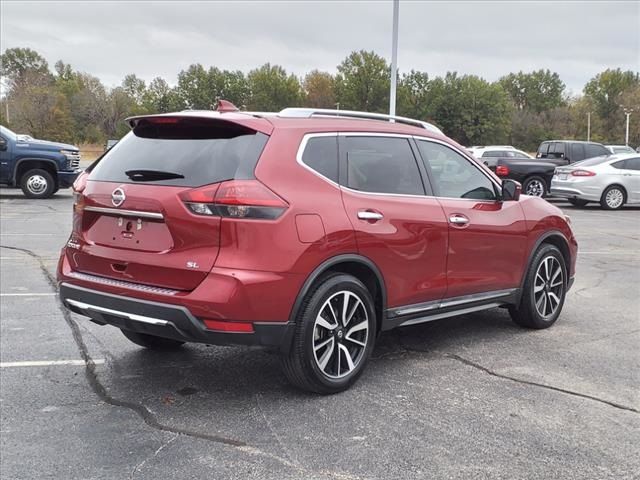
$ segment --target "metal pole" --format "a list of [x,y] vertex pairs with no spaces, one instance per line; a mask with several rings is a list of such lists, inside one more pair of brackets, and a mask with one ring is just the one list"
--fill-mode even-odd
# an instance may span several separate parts
[[399,0],[393,0],[393,23],[392,46],[391,72],[390,93],[390,99],[389,114],[393,116],[396,114],[396,104],[397,70],[397,61],[398,39],[399,6]]
[[587,141],[590,141],[591,125],[591,112],[588,112],[588,126],[587,137]]
[[626,130],[625,141],[625,145],[628,146],[629,142],[629,126],[630,116],[630,112],[628,113],[624,112],[626,113]]

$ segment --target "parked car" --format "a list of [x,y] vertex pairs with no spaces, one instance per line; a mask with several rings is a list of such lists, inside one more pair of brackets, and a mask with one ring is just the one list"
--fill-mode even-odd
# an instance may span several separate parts
[[498,157],[519,156],[524,154],[528,158],[532,158],[527,154],[515,148],[515,147],[507,145],[495,145],[491,146],[477,146],[469,147],[468,150],[472,155],[478,159],[492,157]]
[[573,163],[590,158],[612,154],[604,145],[595,142],[591,142],[568,140],[551,140],[542,142],[537,151],[536,158],[550,161],[560,166]]
[[625,153],[636,153],[636,151],[631,147],[627,145],[605,145],[605,146],[612,154]]
[[490,161],[486,163],[499,177],[513,179],[523,184],[523,192],[528,195],[544,197],[548,195],[554,171],[556,166],[569,164],[599,155],[611,154],[603,145],[591,142],[569,141],[545,141],[539,146],[536,159],[527,160],[506,157],[495,159],[493,167]]
[[605,157],[598,157],[580,162],[569,166],[556,168],[555,174],[552,180],[551,191],[553,195],[567,198],[573,205],[583,206],[590,202],[599,202],[603,209],[620,209],[624,204],[640,203],[640,156],[637,152],[630,154],[618,154]]
[[58,264],[60,300],[72,311],[118,328],[135,344],[154,349],[176,348],[187,342],[278,346],[286,378],[300,388],[325,394],[345,390],[360,376],[381,331],[504,305],[517,325],[537,329],[550,327],[558,318],[575,273],[577,245],[568,220],[558,208],[538,198],[521,196],[518,183],[508,180],[502,182],[461,147],[422,121],[361,112],[286,108],[278,114],[261,115],[238,111],[226,101],[216,111],[193,111],[128,118],[131,131],[76,181],[73,228]]
[[6,127],[0,125],[0,183],[14,187],[20,187],[27,198],[49,198],[61,188],[69,188],[79,174],[80,153],[78,148],[72,145],[33,139],[26,135],[17,135]]

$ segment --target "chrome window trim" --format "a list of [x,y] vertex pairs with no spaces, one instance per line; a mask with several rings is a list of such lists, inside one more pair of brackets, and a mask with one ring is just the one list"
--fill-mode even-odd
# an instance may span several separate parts
[[118,216],[136,217],[143,218],[160,219],[160,220],[164,219],[163,214],[158,212],[150,212],[144,211],[130,210],[104,207],[86,206],[84,208],[85,211],[92,211],[94,212],[110,214]]
[[491,200],[485,199],[469,199],[457,197],[450,197],[422,194],[423,195],[405,194],[398,194],[375,192],[367,192],[353,189],[338,183],[323,175],[304,163],[302,159],[303,154],[309,139],[317,137],[337,137],[360,136],[402,138],[435,142],[451,149],[460,154],[476,168],[495,186],[500,190],[501,186],[477,164],[477,161],[473,159],[461,150],[438,139],[416,135],[379,132],[349,132],[327,132],[309,133],[304,135],[301,142],[296,155],[296,162],[304,168],[327,182],[333,186],[346,191],[365,195],[395,197],[424,198],[436,198],[457,200],[469,202],[484,203],[495,203],[498,199]]

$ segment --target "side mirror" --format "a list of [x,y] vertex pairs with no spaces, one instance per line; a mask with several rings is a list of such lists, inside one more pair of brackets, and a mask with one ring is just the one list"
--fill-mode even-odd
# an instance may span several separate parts
[[502,181],[501,198],[502,201],[518,201],[522,190],[522,185],[518,182],[510,179],[506,179]]
[[5,139],[4,138],[0,138],[0,151],[4,151],[7,150],[7,144]]

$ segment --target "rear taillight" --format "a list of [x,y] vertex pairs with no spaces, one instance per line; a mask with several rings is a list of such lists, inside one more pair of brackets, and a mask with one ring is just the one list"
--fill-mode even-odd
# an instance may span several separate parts
[[573,176],[580,177],[589,177],[594,176],[597,174],[596,173],[591,171],[585,170],[575,170],[571,172],[572,177]]
[[501,176],[508,176],[509,174],[509,170],[508,166],[502,165],[498,165],[495,171],[496,175]]
[[276,219],[286,210],[287,206],[286,202],[257,180],[232,180],[216,184],[198,188],[179,194],[182,200],[192,213],[199,215],[216,216],[246,219]]
[[82,233],[82,214],[85,204],[85,197],[82,193],[86,187],[88,175],[88,172],[82,172],[75,180],[72,187],[74,203],[73,204],[73,212],[72,229],[71,240],[75,241],[81,237]]

